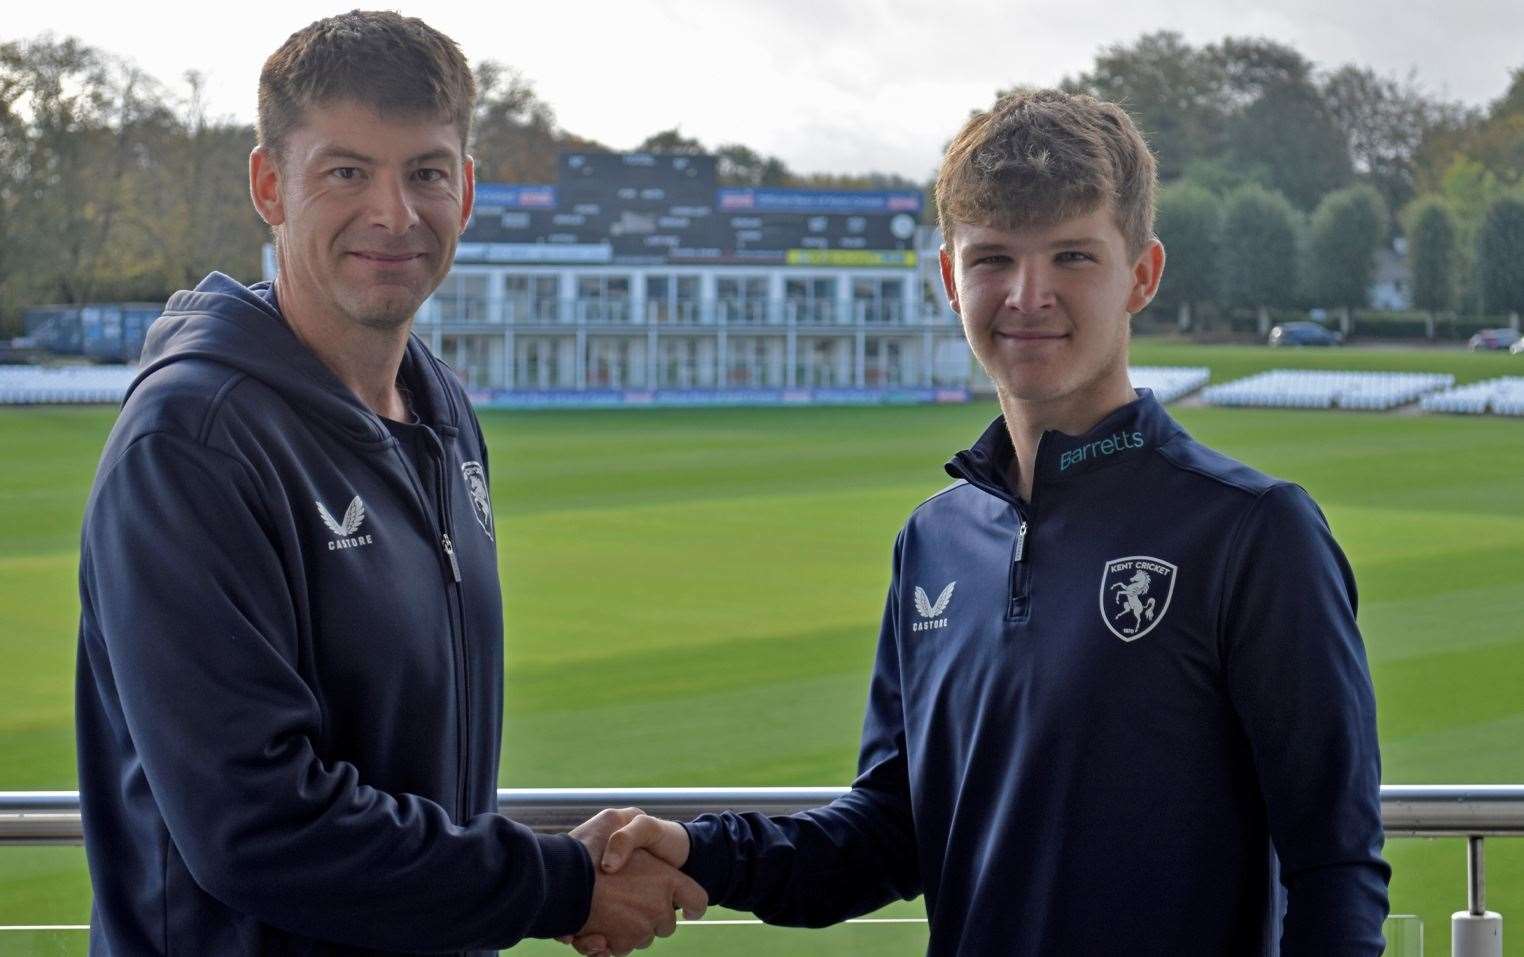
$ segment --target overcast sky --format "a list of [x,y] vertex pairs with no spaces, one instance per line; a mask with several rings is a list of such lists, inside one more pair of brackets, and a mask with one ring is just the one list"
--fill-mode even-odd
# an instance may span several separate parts
[[[973,2],[969,0],[614,0],[465,3],[435,0],[396,6],[404,14],[421,16],[460,42],[469,60],[495,59],[519,68],[553,107],[563,128],[618,148],[630,148],[651,132],[675,126],[710,146],[736,141],[781,157],[796,171],[893,171],[920,180],[931,175],[943,144],[971,108],[987,104],[995,90],[1016,84],[1047,85],[1088,68],[1099,48],[1160,29],[1176,30],[1197,46],[1232,36],[1263,36],[1291,44],[1324,69],[1352,62],[1402,77],[1413,71],[1430,92],[1480,106],[1504,92],[1512,69],[1524,66],[1524,2],[1517,0],[1419,0],[1395,5],[1375,0],[1161,0],[1150,3]],[[51,31],[130,58],[162,80],[174,82],[188,69],[208,74],[213,113],[252,120],[259,66],[290,33],[317,17],[348,9],[355,3],[284,2],[216,7],[198,3],[9,3],[0,21],[0,39],[13,40]],[[207,23],[209,10],[234,11],[232,22]]]

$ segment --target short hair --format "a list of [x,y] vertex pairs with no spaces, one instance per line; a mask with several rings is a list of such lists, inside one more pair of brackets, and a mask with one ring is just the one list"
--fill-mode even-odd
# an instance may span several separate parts
[[1138,128],[1122,107],[1087,95],[1052,90],[1021,90],[1000,98],[990,110],[974,113],[948,146],[937,176],[936,191],[938,222],[948,239],[958,223],[1007,229],[1053,225],[1109,204],[1131,255],[1138,255],[1153,237],[1154,196],[1157,184],[1156,161]]
[[456,126],[464,153],[469,134],[476,93],[474,77],[456,42],[419,20],[388,11],[353,11],[316,21],[293,34],[265,62],[259,79],[257,125],[259,145],[281,158],[287,135],[301,123],[306,109],[316,104],[346,101],[372,106],[381,115],[437,116]]

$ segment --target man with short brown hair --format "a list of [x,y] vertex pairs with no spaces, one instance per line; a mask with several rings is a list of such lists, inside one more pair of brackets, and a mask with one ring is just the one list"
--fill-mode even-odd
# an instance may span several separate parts
[[590,861],[620,817],[606,814],[569,835],[542,836],[496,813],[503,679],[501,606],[486,443],[460,382],[409,330],[416,310],[446,275],[472,207],[475,171],[465,151],[475,85],[457,45],[419,20],[359,11],[319,21],[293,35],[267,62],[260,81],[259,145],[250,156],[250,196],[275,236],[277,279],[248,287],[218,272],[172,299],[149,333],[140,370],[106,446],[86,510],[81,557],[77,737],[84,832],[94,891],[92,954],[320,954],[487,950],[535,937],[597,932],[622,953],[674,930],[674,902],[701,912],[705,895],[691,880],[647,854],[625,875],[598,875]]
[[[1379,955],[1387,905],[1374,700],[1355,614],[1354,577],[1314,502],[1297,486],[1270,478],[1195,442],[1146,391],[1134,391],[1128,379],[1129,318],[1148,306],[1163,273],[1164,248],[1152,234],[1154,160],[1130,119],[1118,106],[1052,90],[1014,94],[971,118],[949,147],[937,182],[944,286],[973,352],[996,385],[1002,415],[946,468],[957,482],[918,506],[899,535],[863,732],[857,781],[832,805],[792,816],[709,814],[683,826],[642,816],[611,837],[601,865],[617,870],[633,847],[651,850],[696,877],[713,901],[785,925],[822,926],[924,893],[933,955]],[[596,953],[600,940],[584,937],[578,949]]]

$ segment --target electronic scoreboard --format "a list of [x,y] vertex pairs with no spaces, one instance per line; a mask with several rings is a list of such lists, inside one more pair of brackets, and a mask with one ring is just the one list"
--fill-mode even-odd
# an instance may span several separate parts
[[920,191],[857,191],[719,187],[714,156],[634,153],[576,152],[561,155],[556,185],[478,184],[474,214],[457,252],[456,261],[502,263],[729,264],[905,267],[915,265],[914,241],[923,200]]

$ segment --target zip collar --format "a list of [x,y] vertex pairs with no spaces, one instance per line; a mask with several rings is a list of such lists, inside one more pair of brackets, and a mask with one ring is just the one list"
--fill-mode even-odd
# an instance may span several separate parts
[[[1144,453],[1186,433],[1147,389],[1135,390],[1138,398],[1106,415],[1086,433],[1075,436],[1056,430],[1044,430],[1038,444],[1034,490],[1040,485],[1077,479],[1120,463],[1135,461]],[[948,474],[1014,504],[1017,497],[1006,481],[1014,451],[1004,417],[998,415],[969,449],[959,452],[945,465]]]
[[1007,481],[1010,464],[1014,455],[1014,448],[1002,415],[996,417],[969,449],[958,452],[945,466],[947,473],[955,479],[961,479],[1000,499],[1016,504],[1017,498]]
[[[157,370],[172,363],[189,359],[209,360],[241,372],[269,386],[313,423],[355,445],[380,447],[392,440],[381,418],[361,403],[295,335],[283,318],[273,285],[269,281],[247,286],[214,271],[193,290],[176,292],[147,333],[140,370],[128,394]],[[459,433],[463,417],[447,367],[432,356],[416,334],[409,334],[401,372],[418,401],[416,410],[423,423],[449,438]]]

